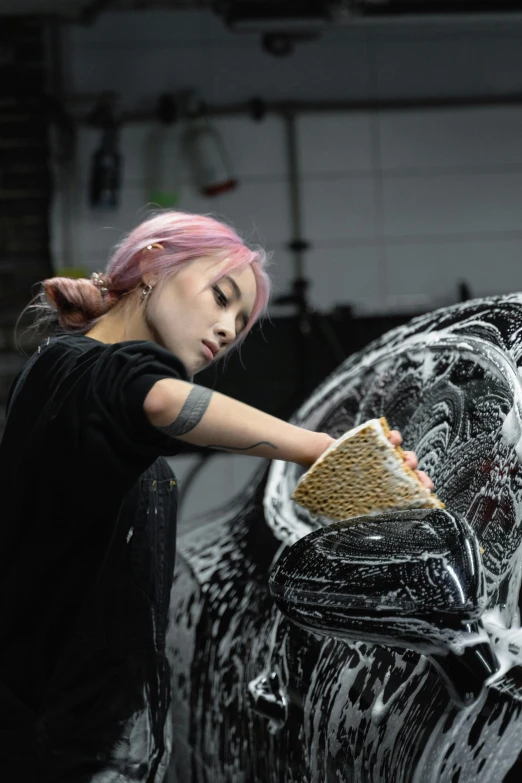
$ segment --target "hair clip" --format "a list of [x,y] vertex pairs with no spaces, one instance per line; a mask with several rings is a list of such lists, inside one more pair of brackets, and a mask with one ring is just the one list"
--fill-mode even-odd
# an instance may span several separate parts
[[108,293],[108,284],[107,280],[102,277],[99,273],[93,272],[91,275],[91,282],[99,289],[101,294],[104,295]]
[[162,245],[159,243],[154,243],[149,245],[145,248],[150,251],[151,251],[154,249],[164,249]]

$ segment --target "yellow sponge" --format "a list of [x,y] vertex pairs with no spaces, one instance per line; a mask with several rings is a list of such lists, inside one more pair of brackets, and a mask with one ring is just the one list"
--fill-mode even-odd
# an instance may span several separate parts
[[445,508],[444,504],[424,486],[415,472],[406,464],[403,449],[392,445],[388,438],[390,431],[386,418],[370,420],[347,432],[335,441],[319,458],[300,479],[291,497],[314,515],[326,516],[334,520],[344,520],[363,515],[379,513],[392,509],[401,510],[416,508]]

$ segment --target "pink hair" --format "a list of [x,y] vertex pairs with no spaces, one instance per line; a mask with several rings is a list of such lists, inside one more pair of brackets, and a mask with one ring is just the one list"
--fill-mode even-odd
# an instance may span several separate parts
[[248,248],[232,227],[211,217],[176,211],[167,211],[146,220],[133,230],[118,247],[108,265],[106,273],[113,284],[128,290],[141,283],[141,274],[138,263],[138,255],[151,244],[160,243],[165,250],[152,253],[148,269],[163,278],[200,257],[216,255],[216,261],[225,257],[229,260],[211,280],[211,284],[232,271],[251,265],[256,281],[256,296],[252,312],[239,341],[243,339],[261,315],[266,311],[270,294],[270,281],[264,269],[267,259],[265,251],[260,248],[254,249]]
[[150,253],[148,270],[157,274],[160,282],[192,261],[205,256],[216,256],[216,262],[227,258],[227,262],[217,273],[211,284],[232,271],[251,265],[256,281],[256,296],[254,306],[245,328],[234,344],[240,344],[257,320],[266,313],[270,294],[270,280],[265,270],[267,255],[262,248],[250,249],[230,226],[212,217],[171,210],[159,213],[144,221],[128,234],[117,246],[102,276],[109,282],[109,292],[103,299],[98,288],[89,280],[54,277],[43,281],[45,297],[58,314],[59,323],[63,330],[72,332],[86,331],[124,295],[135,289],[142,281],[140,266],[144,257],[143,252],[149,245],[160,244],[164,250],[159,248]]

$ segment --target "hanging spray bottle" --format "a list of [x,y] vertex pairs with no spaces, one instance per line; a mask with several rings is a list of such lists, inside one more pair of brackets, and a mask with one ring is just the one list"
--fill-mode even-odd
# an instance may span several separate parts
[[223,140],[216,128],[212,126],[206,114],[204,104],[193,91],[187,91],[182,97],[186,122],[186,128],[183,137],[183,145],[192,169],[197,187],[202,194],[211,197],[235,189],[239,183],[233,174],[229,157]]
[[149,202],[162,208],[173,208],[179,205],[181,198],[181,165],[179,143],[178,109],[175,97],[169,94],[164,94],[159,97],[157,108],[157,116],[158,122],[152,130],[148,143],[148,176],[147,197]]
[[101,127],[101,139],[100,144],[93,154],[91,161],[89,196],[90,204],[93,208],[110,210],[118,208],[121,182],[121,171],[122,159],[119,149],[119,121],[117,116],[115,98],[113,94],[108,93],[102,99],[91,115],[90,122],[95,125]]

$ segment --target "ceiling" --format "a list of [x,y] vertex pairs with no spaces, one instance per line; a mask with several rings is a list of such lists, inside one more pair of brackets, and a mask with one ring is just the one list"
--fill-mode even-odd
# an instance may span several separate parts
[[212,5],[212,0],[0,0],[0,15],[18,16],[23,15],[46,16],[58,16],[63,18],[83,20],[84,16],[87,22],[90,17],[94,18],[98,15],[108,11],[184,9],[191,9]]
[[343,11],[342,18],[353,16],[370,18],[409,15],[419,16],[427,14],[443,15],[470,14],[479,15],[522,11],[522,0],[0,0],[0,15],[18,16],[26,15],[59,17],[66,20],[88,23],[107,11],[152,10],[182,10],[212,7],[225,18],[232,16],[253,19],[294,18],[324,13]]

